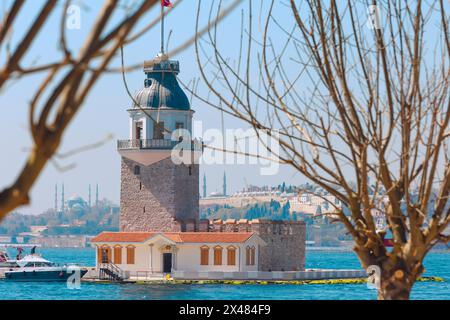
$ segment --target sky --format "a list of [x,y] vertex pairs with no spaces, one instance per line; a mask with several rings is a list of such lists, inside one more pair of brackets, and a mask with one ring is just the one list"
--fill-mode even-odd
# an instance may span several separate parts
[[[108,199],[119,205],[120,198],[120,157],[116,149],[116,140],[128,139],[129,123],[127,110],[132,104],[126,92],[121,73],[105,73],[90,92],[81,109],[65,133],[58,154],[45,168],[30,192],[31,204],[17,210],[22,213],[37,214],[54,207],[54,190],[57,183],[59,191],[64,182],[66,199],[73,195],[79,195],[87,200],[89,184],[95,191],[95,185],[99,184],[99,197]],[[33,95],[46,74],[36,74],[8,82],[0,94],[0,190],[12,183],[23,166],[31,143],[28,128],[28,108]],[[263,175],[262,170],[267,164],[251,164],[248,158],[244,164],[227,165],[200,163],[200,190],[203,186],[203,174],[207,179],[207,193],[222,192],[222,174],[227,173],[228,195],[250,185],[278,185],[282,183],[298,185],[308,182],[291,167],[281,165],[272,175]],[[57,9],[39,34],[23,61],[23,67],[57,61],[61,56],[59,45],[59,25],[64,2],[60,1]],[[165,39],[170,36],[169,51],[194,36],[198,1],[184,0],[166,17]],[[247,17],[250,1],[243,1],[240,5],[220,23],[218,33],[219,49],[223,57],[233,59],[239,50],[239,45],[242,16]],[[65,29],[69,48],[74,52],[78,50],[89,33],[103,2],[99,0],[72,0],[73,4],[80,7],[80,28]],[[160,50],[160,24],[124,48],[125,65],[135,65],[154,58]],[[195,110],[194,121],[202,130],[194,130],[194,135],[209,144],[207,133],[211,134],[211,128],[222,133],[222,118],[220,112],[197,99],[193,99],[191,108]],[[11,48],[16,47],[43,4],[44,0],[26,1],[25,8],[20,13],[12,33]],[[270,40],[280,40],[277,46],[283,46],[285,36],[278,26],[290,31],[294,23],[288,1],[274,1],[274,14],[277,18],[277,26],[270,30]],[[196,61],[195,48],[191,47],[170,58],[179,60],[181,71],[177,79],[186,84],[202,75]],[[254,47],[261,46],[264,21],[259,21],[259,12],[268,12],[271,1],[253,1],[253,23]],[[145,76],[141,68],[126,74],[127,83],[132,93],[142,88]],[[160,15],[160,7],[156,6],[151,12],[147,13],[133,31],[132,36]],[[248,129],[248,125],[225,114],[223,129]],[[211,1],[202,0],[199,24],[201,28],[207,24]],[[72,151],[103,140],[109,136],[114,137],[98,147],[67,157],[63,156]],[[431,48],[439,38],[435,36],[440,24],[434,21],[430,32],[425,35],[427,46]],[[294,63],[295,52],[289,52],[284,56],[294,67],[285,71],[292,76],[298,73],[298,64]],[[122,9],[116,11],[107,27],[112,28],[123,18],[126,11]],[[312,83],[302,80],[295,84],[301,94],[308,93]],[[13,0],[0,0],[0,21]],[[257,68],[253,67],[249,78],[255,88],[259,81]],[[359,17],[361,24],[366,24],[366,8],[362,5]],[[0,50],[0,66],[5,63],[5,45]],[[203,98],[210,93],[204,86],[199,86],[199,93]],[[109,67],[120,67],[120,57],[116,56]],[[222,0],[222,7],[228,6],[233,0]],[[121,3],[140,3],[140,1],[122,0]],[[370,28],[363,27],[362,32],[372,32]],[[348,178],[352,180],[353,171],[348,171]],[[382,11],[381,16],[385,22],[386,16]],[[431,52],[425,52],[432,60]]]
[[[75,194],[87,199],[89,183],[95,191],[95,185],[99,184],[99,196],[119,204],[120,196],[120,157],[116,149],[116,139],[128,139],[128,115],[126,110],[130,105],[130,100],[126,93],[120,73],[104,74],[91,91],[80,111],[66,132],[58,154],[62,155],[75,149],[103,140],[111,134],[114,139],[106,141],[102,146],[66,158],[58,157],[54,158],[57,164],[48,163],[31,191],[31,204],[16,210],[23,213],[38,214],[54,206],[54,195],[55,183],[60,191],[64,182],[66,199]],[[27,115],[29,103],[44,74],[38,74],[10,82],[0,93],[0,151],[0,190],[13,182],[23,165],[31,142],[28,130]],[[228,194],[240,190],[247,185],[278,185],[284,181],[288,184],[299,184],[306,182],[295,171],[288,167],[282,165],[276,175],[262,176],[259,164],[230,165],[208,165],[202,164],[200,174],[200,188],[202,188],[204,173],[207,178],[207,192],[221,191],[223,172],[227,174]],[[62,55],[58,47],[59,35],[58,26],[62,8],[62,1],[57,10],[39,34],[30,51],[24,60],[24,65],[54,61]],[[194,35],[197,3],[189,0],[181,3],[166,19],[166,35],[171,31],[169,50]],[[160,27],[156,26],[137,41],[124,49],[126,64],[132,65],[151,59],[160,51]],[[81,6],[81,29],[66,30],[69,47],[74,49],[79,48],[103,2],[102,1],[72,1]],[[222,29],[227,31],[221,39],[225,54],[236,50],[229,35],[239,34],[241,15],[241,11],[247,9],[245,2],[222,22]],[[198,101],[194,101],[192,107],[195,111],[194,121],[201,121],[204,130],[214,128],[221,130],[221,116],[218,111]],[[28,2],[19,17],[20,24],[15,24],[12,36],[12,47],[14,48],[44,2],[39,0]],[[196,62],[194,49],[190,48],[171,58],[179,60],[181,67],[180,80],[185,83],[200,76]],[[126,74],[128,85],[133,93],[143,86],[144,75],[141,69]],[[225,128],[248,128],[244,123],[225,115],[224,122]],[[159,14],[159,7],[149,13],[134,30],[135,32]],[[12,1],[2,0],[0,6],[1,14],[9,7]],[[207,1],[202,6],[203,17],[208,15],[209,5]],[[111,21],[111,25],[115,25],[123,13],[119,12]],[[4,51],[0,51],[0,62],[4,63]],[[117,57],[111,65],[118,66],[119,61]],[[224,5],[232,2],[224,0]]]

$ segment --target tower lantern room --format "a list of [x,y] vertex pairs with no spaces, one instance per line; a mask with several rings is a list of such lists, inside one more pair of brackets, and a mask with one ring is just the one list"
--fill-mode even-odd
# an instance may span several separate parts
[[160,54],[153,60],[144,62],[144,71],[146,75],[143,88],[136,92],[134,96],[133,107],[128,110],[130,117],[130,140],[170,140],[172,131],[182,128],[192,132],[192,117],[194,112],[190,107],[189,99],[179,85],[177,77],[180,71],[179,62],[174,60],[169,60],[167,56]]
[[[129,114],[129,139],[118,141],[118,148],[121,155],[128,158],[146,165],[162,160],[170,155],[170,150],[180,141],[175,132],[180,133],[177,129],[185,129],[192,134],[192,120],[194,112],[190,106],[189,99],[178,83],[177,76],[180,71],[179,61],[171,60],[164,54],[158,54],[154,60],[144,62],[144,72],[146,76],[143,88],[136,92],[132,101],[132,107],[127,110]],[[137,155],[136,150],[141,151]]]

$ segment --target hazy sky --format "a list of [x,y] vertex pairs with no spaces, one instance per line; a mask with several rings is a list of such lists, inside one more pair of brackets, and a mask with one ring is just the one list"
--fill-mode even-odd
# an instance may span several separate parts
[[[49,163],[32,189],[30,206],[19,208],[20,212],[36,214],[54,206],[54,187],[57,182],[60,190],[61,182],[65,183],[66,199],[76,193],[87,199],[89,183],[95,191],[96,182],[100,187],[100,198],[107,198],[119,204],[120,182],[120,157],[116,150],[116,139],[128,139],[128,115],[126,110],[130,105],[120,74],[105,74],[90,93],[81,110],[66,132],[59,154],[61,154],[103,139],[106,135],[113,134],[114,138],[101,147],[63,159],[56,159],[60,166],[76,166],[69,170],[62,171]],[[29,102],[41,80],[42,74],[24,78],[16,82],[9,82],[7,86],[0,94],[0,151],[0,188],[4,188],[12,182],[23,165],[30,142],[28,130],[27,115]],[[221,190],[223,171],[227,172],[229,192],[233,192],[249,184],[277,184],[283,182],[298,184],[305,182],[291,168],[281,167],[278,175],[261,177],[259,165],[201,165],[200,186],[202,187],[204,172],[208,180],[208,193]],[[58,12],[53,15],[51,20],[40,33],[25,61],[29,65],[35,61],[41,63],[54,61],[61,56],[58,46],[59,36],[58,27],[62,6],[61,2]],[[185,1],[166,18],[166,31],[172,30],[170,48],[175,47],[194,34],[197,1]],[[160,30],[158,26],[125,49],[126,64],[139,63],[151,59],[158,53],[160,46]],[[70,48],[79,48],[103,1],[96,0],[82,2],[86,4],[81,14],[81,30],[66,30]],[[221,118],[219,112],[195,100],[192,107],[196,112],[193,119],[203,121],[203,128],[221,128]],[[193,47],[174,57],[180,61],[181,67],[180,79],[186,83],[191,79],[199,77]],[[15,26],[12,41],[13,49],[44,1],[30,1],[18,19],[25,23]],[[237,49],[231,45],[227,48],[228,38],[239,34],[241,14],[241,9],[247,9],[247,4],[236,10],[231,16],[224,20],[222,29],[226,30],[221,38],[225,51]],[[128,85],[133,92],[143,86],[144,75],[141,69],[127,74]],[[230,117],[225,117],[225,128],[247,128],[242,123]],[[135,31],[153,19],[159,12],[159,8],[150,12]],[[11,1],[2,0],[0,7],[1,12],[10,5]],[[207,0],[204,6],[204,16],[208,15],[209,5]],[[0,54],[0,62],[4,62],[4,50]],[[118,66],[118,58],[113,63]],[[117,16],[112,23],[119,21]]]

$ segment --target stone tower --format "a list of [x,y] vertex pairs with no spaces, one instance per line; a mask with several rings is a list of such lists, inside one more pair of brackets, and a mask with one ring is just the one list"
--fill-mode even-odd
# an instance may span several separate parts
[[[163,54],[159,54],[155,59],[144,63],[144,72],[146,76],[144,87],[134,95],[133,106],[128,110],[129,116],[129,140],[118,140],[118,150],[122,158],[121,169],[121,200],[120,231],[159,231],[163,232],[192,230],[198,225],[199,211],[199,169],[198,162],[194,160],[201,151],[201,146],[190,138],[179,138],[176,133],[182,131],[176,129],[185,129],[184,134],[192,132],[192,119],[193,115],[188,98],[178,84],[177,77],[180,70],[178,61],[170,60]],[[182,155],[192,155],[189,161],[178,163],[172,159],[173,150],[178,148],[183,145]]]

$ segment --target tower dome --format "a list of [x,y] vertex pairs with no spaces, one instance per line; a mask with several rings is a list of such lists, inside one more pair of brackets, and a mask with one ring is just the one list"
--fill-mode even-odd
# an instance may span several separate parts
[[133,105],[133,109],[145,108],[154,109],[190,110],[189,100],[177,81],[177,76],[179,72],[179,62],[174,60],[169,60],[165,54],[161,56],[157,56],[154,60],[144,62],[144,71],[147,77],[144,82],[144,87],[136,92],[134,96],[134,102],[138,104]]

